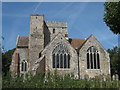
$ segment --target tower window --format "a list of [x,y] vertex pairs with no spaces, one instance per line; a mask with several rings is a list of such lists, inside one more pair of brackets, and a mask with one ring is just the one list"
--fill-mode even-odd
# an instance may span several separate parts
[[97,51],[96,47],[92,47],[94,46],[90,47],[87,51],[87,69],[100,69],[100,63],[98,49]]
[[53,33],[55,33],[55,27],[53,30]]
[[65,27],[62,27],[62,29],[65,29]]
[[42,56],[40,51],[39,56],[39,58]]
[[37,17],[36,18],[37,20]]

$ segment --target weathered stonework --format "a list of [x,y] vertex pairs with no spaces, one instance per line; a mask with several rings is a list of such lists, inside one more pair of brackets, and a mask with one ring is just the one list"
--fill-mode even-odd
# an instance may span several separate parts
[[[53,72],[57,71],[57,73],[61,75],[74,73],[77,77],[78,73],[77,74],[78,71],[78,64],[77,66],[78,63],[77,58],[77,54],[74,48],[72,47],[71,46],[69,43],[61,33],[60,33],[53,39],[55,40],[51,41],[51,42],[48,46],[47,45],[43,51],[44,56],[46,56],[45,60],[46,58],[46,66],[45,64],[46,69],[45,70],[47,75],[48,71],[50,71],[51,73],[55,73]],[[71,59],[70,64],[70,68],[69,69],[59,68],[58,69],[52,68],[52,52],[57,45],[58,45],[61,44],[65,45],[68,49],[70,53]]]
[[[59,75],[72,74],[76,77],[74,78],[85,78],[86,75],[90,77],[90,78],[94,78],[95,76],[102,75],[106,75],[110,74],[110,61],[108,53],[106,51],[101,44],[97,40],[93,35],[86,39],[68,39],[67,25],[66,21],[65,23],[61,22],[54,22],[56,21],[51,22],[49,21],[45,22],[44,20],[44,16],[42,15],[31,15],[30,20],[30,33],[29,37],[23,37],[18,36],[16,45],[16,49],[14,53],[12,58],[12,62],[10,67],[10,71],[14,73],[20,73],[22,74],[30,72],[31,73],[34,75],[38,73],[44,73],[47,75],[49,71],[53,75],[56,71]],[[55,60],[57,60],[55,64],[59,62],[59,66],[61,62],[61,61],[68,60],[68,56],[64,57],[53,57],[53,52],[57,46],[62,45],[63,45],[68,51],[67,53],[65,52],[66,55],[70,54],[70,67],[68,68],[63,67],[61,68],[57,66],[54,69],[53,64],[53,58],[55,58]],[[87,66],[87,52],[88,48],[92,47],[92,46],[96,47],[96,48],[98,51],[100,63],[100,68],[98,69],[88,69]],[[68,64],[62,63],[65,65],[67,65]],[[58,52],[62,53],[59,51],[58,51]],[[65,62],[67,63],[69,61]]]
[[30,25],[30,29],[29,44],[29,53],[30,67],[30,71],[34,65],[34,63],[39,57],[39,53],[41,53],[44,48],[44,16],[42,15],[33,15],[29,18],[31,18]]
[[[27,67],[27,71],[25,72],[26,74],[29,70],[29,66],[28,55],[28,48],[16,48],[16,49],[12,57],[12,62],[10,68],[11,71],[17,73],[25,73],[21,71],[21,66],[23,65],[21,65],[23,60],[26,60],[28,63]],[[14,68],[15,67],[17,68]]]
[[[80,63],[79,61],[80,65],[80,77],[83,78],[84,78],[85,75],[89,75],[87,76],[92,77],[99,75],[106,75],[110,74],[110,61],[108,53],[106,51],[102,46],[96,39],[92,34],[83,46],[82,46],[79,52],[80,53],[79,56]],[[87,51],[89,47],[92,47],[90,46],[94,46],[98,49],[100,57],[100,69],[87,69],[87,62],[86,64],[87,60],[86,57],[87,59]]]
[[[46,24],[49,30],[50,34],[50,40],[52,40],[60,31],[62,35],[65,36],[67,33],[68,35],[67,28],[67,23],[65,22],[66,23],[60,22],[52,21],[54,22],[47,21]],[[53,29],[55,29],[55,32],[53,32]]]

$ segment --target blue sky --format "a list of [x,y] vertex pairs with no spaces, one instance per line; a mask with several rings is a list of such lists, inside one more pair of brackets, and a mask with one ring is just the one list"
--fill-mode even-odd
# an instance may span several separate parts
[[72,3],[64,2],[56,2],[58,3],[52,2],[29,2],[19,2],[15,3],[11,2],[9,3],[6,2],[2,3],[2,34],[5,39],[4,38],[3,43],[5,50],[6,51],[16,47],[16,39],[18,35],[23,36],[29,36],[30,24],[30,15],[33,14],[44,14],[45,16],[45,21],[55,21],[60,22],[58,21],[67,22],[68,24],[68,30],[69,38],[87,38],[92,34],[96,37],[99,42],[106,48],[104,49],[112,48],[118,45],[118,36],[112,33],[103,21],[104,13],[104,2],[74,2],[76,3],[70,2]]

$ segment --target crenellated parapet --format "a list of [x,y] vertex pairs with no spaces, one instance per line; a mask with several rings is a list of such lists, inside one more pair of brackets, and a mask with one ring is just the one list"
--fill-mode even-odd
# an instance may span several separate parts
[[50,22],[52,21],[47,21],[46,24],[48,27],[59,28],[67,28],[67,22],[58,22],[54,21]]

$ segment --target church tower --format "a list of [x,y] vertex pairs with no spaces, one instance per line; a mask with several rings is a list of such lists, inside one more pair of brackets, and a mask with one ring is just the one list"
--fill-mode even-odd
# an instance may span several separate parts
[[30,71],[34,65],[34,64],[36,61],[36,60],[40,58],[41,54],[41,52],[44,48],[44,16],[42,15],[31,15],[30,20],[30,29],[29,44],[29,55],[30,67]]

